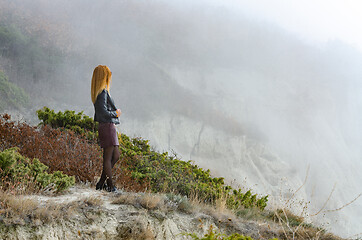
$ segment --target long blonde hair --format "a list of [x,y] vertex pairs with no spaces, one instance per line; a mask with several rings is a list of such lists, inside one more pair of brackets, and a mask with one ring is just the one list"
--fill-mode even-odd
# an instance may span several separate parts
[[98,95],[106,88],[109,92],[111,82],[112,74],[110,70],[107,66],[103,65],[99,65],[94,69],[91,84],[91,98],[94,105]]

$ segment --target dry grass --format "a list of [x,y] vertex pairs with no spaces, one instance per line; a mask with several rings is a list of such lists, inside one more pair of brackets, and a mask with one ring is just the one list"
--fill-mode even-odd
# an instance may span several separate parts
[[234,211],[228,209],[227,204],[227,199],[226,197],[222,197],[216,200],[214,204],[210,204],[202,202],[200,199],[195,193],[190,199],[189,201],[191,206],[193,207],[194,211],[196,210],[200,212],[202,212],[211,216],[217,221],[231,222],[232,220],[237,218]]
[[[300,215],[296,215],[286,207],[272,211],[268,211],[266,210],[262,212],[260,210],[252,208],[244,208],[233,211],[226,208],[226,199],[222,198],[216,201],[214,205],[206,204],[199,200],[198,195],[193,195],[187,202],[191,207],[195,211],[201,212],[213,217],[214,221],[220,226],[227,227],[227,229],[234,231],[238,231],[238,224],[240,220],[252,220],[256,222],[262,223],[267,227],[261,230],[263,233],[263,237],[268,238],[266,239],[277,237],[280,239],[298,239],[341,240],[343,239],[325,231],[324,229],[316,227],[307,223],[304,217],[303,217],[307,210],[306,206],[304,207],[302,212]],[[289,205],[293,202],[292,199],[288,199],[287,204]],[[291,196],[295,198],[295,194]]]
[[192,203],[186,199],[185,199],[181,201],[180,201],[178,205],[177,206],[177,210],[188,214],[192,214],[199,210],[199,208],[200,206],[194,203]]
[[64,214],[60,212],[60,206],[56,205],[41,206],[36,200],[24,197],[20,195],[14,195],[8,194],[4,192],[0,192],[0,214],[2,217],[5,224],[18,224],[22,225],[27,224],[34,224],[38,225],[39,221],[43,223],[52,221],[58,218]]
[[295,231],[287,231],[286,234],[283,230],[279,232],[280,236],[280,239],[300,239],[311,240],[309,239],[318,240],[343,240],[343,238],[341,238],[330,233],[328,233],[323,229],[312,227],[307,227],[301,226]]
[[25,222],[29,215],[33,215],[35,213],[33,212],[37,207],[37,203],[34,201],[30,199],[25,199],[21,198],[1,192],[0,195],[0,213],[3,218],[4,222],[10,224],[25,224]]
[[[36,226],[53,222],[59,220],[66,220],[76,216],[84,215],[88,221],[93,221],[99,218],[99,214],[102,210],[103,200],[98,197],[88,197],[66,203],[46,202],[46,204],[40,204],[34,199],[9,194],[4,192],[0,192],[0,217],[5,225],[25,225]],[[340,240],[342,239],[331,234],[327,233],[322,229],[314,227],[305,223],[305,219],[296,215],[285,209],[279,209],[274,212],[270,212],[268,216],[259,215],[264,225],[270,228],[259,228],[259,235],[266,239],[277,237],[280,239],[301,239]],[[217,226],[229,233],[242,233],[240,222],[246,217],[237,217],[235,213],[229,210],[225,206],[225,201],[221,201],[211,205],[200,202],[198,198],[189,199],[174,195],[179,198],[178,204],[173,210],[186,212],[192,209],[192,214],[197,212],[205,214],[211,217]],[[164,195],[160,195],[148,193],[126,193],[118,196],[114,196],[113,204],[121,204],[132,205],[138,208],[142,208],[153,211],[153,210],[170,211],[168,203],[170,200]],[[154,233],[142,222],[128,223],[119,233],[125,239],[154,239]],[[255,209],[245,209],[245,215],[250,215],[257,214]]]
[[[349,202],[338,208],[330,210],[326,210],[327,203],[331,200],[331,198],[336,186],[333,187],[329,195],[322,206],[319,210],[312,214],[308,214],[309,210],[309,206],[310,202],[308,203],[296,200],[296,194],[304,187],[308,177],[309,172],[309,168],[308,166],[304,181],[301,185],[281,207],[271,212],[266,217],[277,223],[280,229],[279,234],[281,239],[299,239],[338,240],[343,239],[339,237],[330,233],[327,233],[325,229],[318,227],[306,222],[305,216],[314,217],[328,212],[332,212],[339,211],[353,203],[362,196],[362,193],[357,196]],[[298,215],[293,213],[290,209],[294,209],[296,208],[295,204],[302,206],[302,211]]]
[[122,224],[118,229],[118,234],[117,239],[134,240],[142,239],[143,240],[154,240],[155,236],[152,230],[147,224],[146,222],[143,222],[137,219],[133,220],[135,221],[132,221],[127,224],[122,226]]
[[155,239],[153,231],[151,230],[149,226],[144,230],[143,234],[142,234],[140,239],[151,240]]
[[156,194],[146,193],[136,194],[128,193],[116,197],[112,202],[114,204],[121,204],[132,205],[136,207],[140,206],[148,210],[165,209],[167,208],[165,204],[164,196]]
[[146,193],[147,194],[141,195],[141,196],[138,200],[141,206],[146,209],[150,210],[159,209],[163,207],[164,207],[164,199],[163,197],[159,195]]
[[114,204],[118,204],[133,205],[136,201],[135,202],[136,196],[133,194],[128,193],[115,197],[115,199],[111,202]]
[[[234,231],[239,232],[238,225],[239,220],[234,211],[227,208],[226,203],[226,198],[221,198],[216,200],[216,201],[213,205],[204,202],[199,198],[197,194],[193,194],[190,198],[180,202],[178,206],[177,210],[190,214],[198,213],[202,213],[211,217],[216,224],[220,227],[226,227],[230,232]],[[203,225],[201,218],[200,221],[201,225]]]
[[81,212],[89,215],[94,212],[102,205],[102,200],[95,197],[90,197],[79,200],[66,203],[60,203],[49,201],[40,203],[35,199],[20,195],[14,195],[1,191],[0,192],[0,217],[5,225],[23,225],[27,224],[34,225],[49,223],[62,219],[69,219]]
[[98,197],[95,197],[91,196],[93,197],[88,197],[81,200],[82,203],[82,201],[88,206],[95,207],[99,207],[103,204],[103,200],[102,199]]
[[223,212],[227,210],[228,209],[227,204],[227,198],[225,197],[221,197],[223,198],[216,199],[215,204],[215,209],[218,211]]
[[306,223],[304,217],[293,214],[290,210],[286,209],[279,209],[274,211],[273,213],[268,216],[275,222],[277,222],[280,228],[279,233],[281,239],[307,239],[330,240],[343,240],[339,237],[330,233],[327,233],[325,229],[313,226],[313,225]]

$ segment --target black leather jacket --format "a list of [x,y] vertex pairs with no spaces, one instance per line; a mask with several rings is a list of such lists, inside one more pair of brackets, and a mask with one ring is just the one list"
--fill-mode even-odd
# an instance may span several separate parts
[[98,95],[96,101],[94,104],[95,111],[94,120],[95,121],[102,123],[111,123],[118,124],[120,123],[116,112],[117,108],[116,108],[113,100],[106,89],[105,89],[100,93]]

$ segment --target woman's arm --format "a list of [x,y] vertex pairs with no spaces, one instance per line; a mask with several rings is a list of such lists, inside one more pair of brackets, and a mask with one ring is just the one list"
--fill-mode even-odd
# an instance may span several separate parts
[[98,119],[102,121],[105,121],[110,120],[113,118],[117,118],[117,114],[116,110],[108,110],[107,107],[107,101],[108,95],[106,91],[104,89],[97,97],[97,99],[94,105],[96,114]]
[[118,118],[121,114],[122,113],[120,109],[116,108],[116,107],[113,100],[110,95],[108,91],[107,92],[107,98],[108,102],[113,110],[115,110],[117,114],[117,116]]

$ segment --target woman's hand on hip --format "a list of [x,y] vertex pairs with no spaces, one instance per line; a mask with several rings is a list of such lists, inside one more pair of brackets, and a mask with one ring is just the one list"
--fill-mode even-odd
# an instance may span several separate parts
[[122,113],[120,109],[118,109],[116,110],[117,116],[118,118]]

